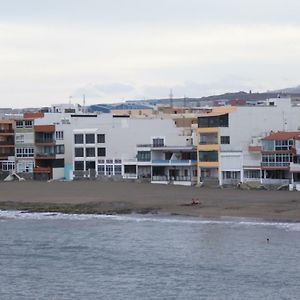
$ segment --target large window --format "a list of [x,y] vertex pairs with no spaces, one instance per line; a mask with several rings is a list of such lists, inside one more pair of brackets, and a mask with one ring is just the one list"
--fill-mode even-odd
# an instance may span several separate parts
[[210,116],[204,117],[199,117],[198,120],[198,126],[199,128],[216,127],[228,127],[229,125],[229,121],[228,114],[224,114],[224,115],[217,116],[213,116],[209,117]]
[[208,162],[217,162],[218,160],[218,152],[216,151],[200,151],[199,154],[199,161]]
[[84,149],[82,148],[75,148],[75,157],[83,157],[84,155]]
[[85,136],[86,140],[86,144],[94,144],[95,142],[95,135],[93,134],[86,134]]
[[93,169],[95,169],[95,161],[86,161],[86,170]]
[[275,143],[275,150],[278,151],[285,151],[290,149],[294,144],[293,140],[276,140]]
[[260,172],[260,170],[244,170],[244,177],[246,178],[253,179],[251,178],[255,179],[259,179],[261,177]]
[[106,165],[106,175],[109,175],[107,176],[112,175],[113,175],[113,165]]
[[105,143],[105,134],[97,134],[97,143]]
[[106,148],[97,148],[97,156],[100,157],[105,157],[106,155]]
[[16,148],[16,156],[19,157],[34,157],[34,148],[32,147],[25,147],[23,148]]
[[86,157],[95,157],[95,148],[86,148]]
[[117,175],[122,175],[122,166],[120,165],[114,165],[114,174]]
[[74,137],[74,143],[77,144],[83,144],[84,143],[83,138],[83,134],[75,134]]
[[105,166],[103,165],[98,165],[98,175],[105,175]]
[[84,162],[82,161],[75,161],[74,166],[75,171],[83,171],[84,169]]
[[263,166],[276,167],[285,167],[289,166],[289,163],[293,161],[293,159],[292,154],[286,153],[277,153],[275,154],[263,154],[262,157],[262,164]]
[[136,166],[134,165],[125,165],[124,168],[124,173],[127,174],[136,174]]
[[151,152],[149,151],[138,151],[137,156],[137,160],[142,162],[146,162],[151,161]]

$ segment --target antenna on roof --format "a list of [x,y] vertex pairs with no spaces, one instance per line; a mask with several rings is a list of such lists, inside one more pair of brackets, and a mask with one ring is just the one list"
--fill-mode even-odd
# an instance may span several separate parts
[[82,110],[84,114],[85,112],[85,107],[86,103],[85,94],[83,94],[83,109]]
[[170,106],[173,107],[173,93],[171,88],[170,91],[169,97],[170,101]]

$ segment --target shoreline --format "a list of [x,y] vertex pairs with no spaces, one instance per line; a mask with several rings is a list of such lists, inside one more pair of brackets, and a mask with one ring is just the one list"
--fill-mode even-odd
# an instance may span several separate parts
[[[300,222],[300,196],[298,192],[280,191],[250,190],[240,190],[232,188],[216,189],[163,185],[123,182],[76,181],[72,182],[46,182],[27,181],[23,182],[0,182],[0,210],[14,210],[28,212],[38,212],[80,214],[104,214],[108,215],[127,214],[147,214],[195,217],[207,219],[232,218],[239,218],[256,219],[271,222]],[[191,205],[192,199],[198,199],[199,204]]]

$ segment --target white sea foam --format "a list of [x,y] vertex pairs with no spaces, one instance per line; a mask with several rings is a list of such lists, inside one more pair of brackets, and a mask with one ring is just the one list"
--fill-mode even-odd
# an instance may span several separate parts
[[300,223],[284,222],[268,222],[253,220],[245,218],[234,218],[212,219],[204,219],[189,217],[170,216],[162,215],[140,215],[136,214],[124,215],[108,215],[86,214],[70,214],[45,212],[41,213],[34,212],[10,211],[6,211],[0,210],[0,220],[18,219],[29,220],[87,220],[100,219],[104,220],[106,219],[127,222],[157,222],[162,223],[185,224],[214,225],[244,226],[265,226],[276,227],[284,230],[293,231],[300,231]]

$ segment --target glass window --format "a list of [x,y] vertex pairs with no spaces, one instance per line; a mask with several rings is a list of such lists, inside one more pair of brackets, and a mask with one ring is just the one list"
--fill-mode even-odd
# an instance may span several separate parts
[[62,131],[56,131],[56,140],[63,140],[64,138],[64,132]]
[[113,165],[106,165],[106,175],[113,175]]
[[74,143],[77,144],[83,144],[83,134],[75,134],[74,137]]
[[153,138],[153,147],[163,147],[164,145],[164,138]]
[[105,143],[105,134],[97,134],[97,143]]
[[95,142],[95,135],[93,134],[86,134],[85,136],[86,140],[86,144],[94,144]]
[[115,165],[114,168],[114,174],[117,175],[122,175],[122,166],[120,165]]
[[134,165],[125,165],[124,168],[124,173],[127,174],[136,174],[136,166]]
[[86,161],[86,170],[93,169],[95,169],[95,161]]
[[199,161],[208,162],[217,162],[218,160],[218,151],[200,151],[199,154]]
[[74,169],[76,170],[83,171],[84,169],[84,162],[82,161],[75,161],[74,164]]
[[98,165],[98,175],[105,175],[105,166],[103,165]]
[[32,128],[33,122],[32,120],[25,120],[24,124],[25,122],[25,128]]
[[95,148],[86,148],[86,157],[95,157]]
[[23,121],[16,121],[16,128],[23,128]]
[[97,156],[100,157],[105,157],[106,155],[106,148],[97,148]]
[[83,148],[75,148],[75,157],[83,157],[84,156],[84,152]]
[[221,136],[221,144],[230,144],[230,136]]
[[64,154],[64,145],[57,145],[56,144],[55,149],[56,154]]
[[137,156],[137,160],[143,162],[151,161],[151,152],[149,151],[138,151]]

